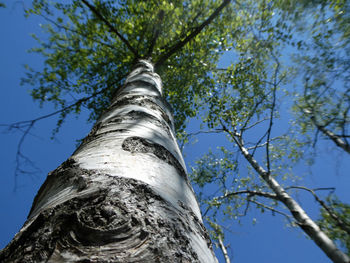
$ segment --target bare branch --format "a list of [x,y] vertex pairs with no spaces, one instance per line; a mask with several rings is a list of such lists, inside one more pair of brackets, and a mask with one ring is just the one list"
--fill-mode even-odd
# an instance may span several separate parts
[[[201,131],[203,130],[195,132],[186,134],[185,139],[187,139],[194,136],[201,134],[203,134],[218,133],[225,132],[221,129],[214,129],[216,130]],[[185,145],[185,144],[184,140],[183,140],[180,146],[181,151],[183,151],[183,149]]]
[[[89,100],[104,92],[114,85],[118,83],[128,75],[126,73],[119,78],[108,86],[103,89],[99,91],[95,92],[89,96],[76,100],[75,102],[61,109],[45,115],[43,115],[37,118],[30,120],[21,121],[10,124],[0,124],[0,127],[7,127],[7,131],[17,130],[23,133],[17,145],[16,159],[15,178],[21,173],[28,174],[34,173],[21,169],[22,160],[27,163],[28,163],[38,171],[40,170],[34,164],[30,159],[23,154],[22,149],[23,144],[25,140],[28,135],[32,135],[31,132],[32,129],[38,121],[49,118],[58,114],[63,113],[72,108],[76,106],[80,105]],[[116,93],[119,89],[119,86],[115,91]]]
[[14,174],[15,176],[15,189],[17,184],[16,179],[20,174],[31,174],[37,172],[31,172],[24,170],[21,168],[23,161],[30,164],[30,166],[34,167],[36,171],[40,171],[28,157],[23,154],[23,144],[27,136],[30,135],[30,132],[36,123],[39,121],[53,116],[66,111],[73,107],[83,103],[83,102],[87,101],[106,90],[107,88],[86,97],[82,98],[78,100],[74,103],[70,105],[59,110],[53,112],[49,114],[44,115],[32,120],[21,121],[11,124],[0,124],[0,126],[4,127],[8,127],[8,130],[18,130],[23,133],[17,145],[16,164]]
[[255,203],[255,204],[271,211],[274,213],[275,213],[285,216],[290,223],[291,224],[293,224],[292,217],[289,215],[276,209],[272,207],[259,202],[254,200],[250,200],[250,202]]
[[228,198],[232,196],[244,194],[247,194],[249,197],[254,196],[259,196],[275,200],[279,200],[276,194],[271,193],[267,192],[256,191],[254,190],[250,190],[246,189],[248,190],[244,190],[232,192],[226,193],[222,196],[217,197],[217,199],[223,199]]
[[270,94],[268,93],[264,95],[260,100],[256,102],[253,108],[250,112],[249,115],[246,120],[241,129],[242,131],[242,132],[248,129],[247,126],[249,122],[256,112],[256,111],[259,106],[265,99],[265,98]]
[[[265,142],[261,144],[256,144],[256,145],[251,147],[247,147],[247,150],[253,150],[251,149],[255,150],[257,148],[263,147],[267,145],[267,142]],[[285,138],[284,136],[279,136],[272,138],[269,140],[269,142],[273,142],[272,141]]]
[[248,126],[244,127],[245,130],[249,130],[249,129],[254,127],[259,124],[267,120],[269,120],[269,118],[265,117],[267,118],[260,119],[262,120],[257,121],[254,123]]

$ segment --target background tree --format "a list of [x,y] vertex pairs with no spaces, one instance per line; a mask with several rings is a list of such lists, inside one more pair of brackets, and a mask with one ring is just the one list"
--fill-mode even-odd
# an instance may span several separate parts
[[[216,182],[219,187],[214,196],[202,198],[207,205],[206,212],[213,210],[209,220],[217,218],[218,213],[225,214],[232,218],[246,214],[252,203],[263,212],[267,209],[285,216],[293,224],[305,229],[305,221],[298,219],[297,209],[288,205],[275,188],[275,178],[285,179],[288,174],[292,174],[292,164],[304,158],[309,153],[304,151],[316,142],[318,132],[347,152],[348,101],[347,74],[346,57],[343,48],[348,45],[343,33],[348,31],[347,26],[333,26],[328,23],[335,19],[341,20],[346,18],[339,18],[346,8],[345,3],[307,3],[297,2],[293,3],[280,1],[273,3],[264,2],[251,4],[252,9],[259,10],[258,15],[249,17],[250,34],[240,40],[238,47],[243,49],[236,64],[218,74],[218,87],[214,90],[218,96],[208,98],[210,106],[206,119],[210,128],[226,132],[236,147],[236,152],[224,147],[218,156],[211,154],[205,155],[194,170],[194,178],[202,189],[206,183]],[[299,133],[293,124],[290,130],[278,135],[273,130],[279,117],[290,119],[291,124],[296,123],[302,129]],[[296,185],[281,187],[282,192],[300,190],[306,190],[313,194],[323,209],[323,218],[327,207],[315,193],[315,190]],[[293,108],[297,116],[296,121],[292,116],[288,117],[285,106],[279,103],[288,101],[289,93],[297,98]],[[242,161],[238,159],[236,153],[241,153],[248,163],[248,167],[252,172],[251,176],[240,176],[239,169],[242,169]],[[280,62],[291,54],[282,54],[286,50],[293,55],[298,65],[282,63]],[[275,207],[281,201],[289,211],[290,215]],[[300,76],[305,88],[291,88],[291,84],[299,84]],[[314,141],[310,140],[310,132],[313,128],[317,131]],[[342,226],[345,234],[348,223],[344,222]],[[301,14],[308,17],[308,21],[303,20]],[[255,173],[261,176],[262,181],[255,177]],[[310,6],[316,9],[317,13],[310,10]],[[213,226],[217,227],[218,222],[212,222]],[[348,240],[343,237],[343,245]],[[343,131],[336,135],[335,130]],[[291,47],[297,48],[290,52]],[[287,125],[282,121],[278,124]],[[312,35],[310,39],[304,37]],[[348,261],[346,255],[343,260]],[[231,177],[236,177],[233,182]],[[295,221],[291,220],[291,214]],[[283,87],[287,92],[281,90]]]

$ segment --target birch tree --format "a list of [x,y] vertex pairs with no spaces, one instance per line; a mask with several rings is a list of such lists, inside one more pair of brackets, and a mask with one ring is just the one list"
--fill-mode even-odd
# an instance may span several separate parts
[[[342,243],[346,245],[348,223],[342,220],[338,222],[336,214],[337,208],[325,203],[315,192],[322,190],[331,190],[331,188],[313,189],[293,184],[293,164],[298,163],[305,158],[312,160],[308,154],[312,153],[309,148],[315,145],[320,134],[348,153],[347,132],[349,123],[348,118],[348,49],[349,42],[344,36],[348,33],[347,16],[342,14],[349,8],[345,2],[330,3],[292,2],[281,1],[267,3],[263,2],[246,4],[247,12],[253,15],[246,19],[245,24],[249,33],[235,43],[235,50],[239,51],[236,62],[216,73],[218,85],[211,91],[214,95],[207,99],[210,105],[204,118],[212,132],[223,132],[231,143],[231,147],[224,146],[215,154],[211,153],[204,155],[193,169],[193,179],[202,190],[202,200],[207,218],[214,233],[220,226],[220,216],[236,219],[247,214],[252,205],[262,212],[267,210],[285,217],[289,225],[300,227],[323,251],[334,262],[349,262],[349,257],[338,248],[337,242],[343,234]],[[310,217],[293,196],[296,191],[306,191],[313,195],[322,209],[323,223],[321,227]],[[283,103],[295,101],[292,109],[295,115],[289,116]],[[215,194],[207,194],[207,184],[217,184]],[[290,126],[283,133],[278,125],[289,126],[282,118],[289,118]],[[291,55],[294,56],[295,64],[281,62]],[[333,232],[330,225],[338,225],[339,229]],[[291,54],[284,54],[285,50],[293,48]],[[292,90],[291,84],[300,86]],[[317,133],[312,141],[312,132]],[[255,13],[249,9],[261,11]],[[273,131],[279,129],[279,134]],[[247,166],[242,165],[246,161]]]
[[[46,56],[45,67],[42,72],[35,72],[31,68],[25,81],[39,84],[32,92],[33,98],[42,102],[53,101],[60,109],[50,115],[60,114],[57,128],[60,127],[66,115],[72,111],[79,112],[82,105],[92,109],[91,119],[99,117],[91,131],[71,157],[49,175],[37,194],[25,225],[0,255],[1,262],[136,262],[217,262],[211,246],[211,242],[203,224],[199,207],[187,176],[186,167],[176,141],[175,128],[182,131],[185,117],[193,111],[194,92],[206,78],[206,73],[194,65],[196,76],[192,75],[189,63],[205,54],[207,63],[214,63],[219,58],[215,52],[202,48],[193,53],[193,47],[200,45],[199,36],[215,37],[218,33],[207,27],[220,16],[229,2],[207,1],[204,9],[200,0],[189,3],[163,1],[160,7],[158,1],[147,1],[137,4],[127,1],[116,3],[109,1],[104,2],[74,1],[70,4],[50,3],[43,1],[33,1],[33,8],[26,12],[43,16],[50,24],[45,27],[50,36],[49,41],[33,51],[40,52]],[[16,123],[12,127],[26,127],[22,140],[37,121],[48,116],[44,116],[34,120]],[[171,107],[165,99],[170,93],[181,98],[176,100],[178,105],[174,120]],[[65,94],[90,94],[67,105]],[[168,90],[164,95],[161,79],[154,69],[167,76]],[[171,76],[177,64],[188,69],[182,76]],[[184,82],[181,89],[173,86]],[[190,79],[199,81],[187,83]],[[56,13],[50,12],[53,6]],[[63,18],[56,14],[68,16]]]
[[[136,243],[156,233],[154,221],[138,220],[140,215],[158,219],[158,213],[152,214],[142,206],[128,212],[120,208],[121,195],[112,201],[115,183],[123,190],[123,185],[129,185],[138,191],[143,187],[153,200],[160,198],[175,208],[165,215],[178,211],[186,215],[187,208],[193,211],[190,229],[196,229],[199,236],[173,234],[190,247],[174,249],[164,246],[170,254],[159,254],[154,243],[149,242],[142,259],[156,261],[158,256],[164,256],[164,260],[175,254],[190,261],[215,262],[204,232],[200,232],[201,216],[186,177],[186,169],[174,138],[180,139],[181,147],[194,135],[185,132],[187,119],[201,115],[208,129],[196,133],[209,133],[224,134],[230,146],[221,147],[218,155],[207,153],[192,170],[192,179],[202,191],[199,196],[206,225],[212,230],[211,235],[222,250],[227,263],[229,259],[224,241],[225,235],[219,222],[224,215],[234,219],[247,213],[252,204],[261,211],[268,210],[285,216],[290,224],[298,227],[315,242],[333,262],[349,262],[348,258],[331,239],[333,234],[322,230],[293,197],[296,190],[305,190],[316,196],[317,189],[310,189],[297,185],[284,186],[284,180],[294,181],[292,166],[307,156],[304,149],[310,146],[310,131],[315,129],[331,139],[339,146],[346,144],[347,108],[348,99],[329,104],[341,109],[342,121],[335,120],[336,112],[328,113],[329,106],[319,108],[313,99],[318,96],[323,87],[332,94],[333,89],[321,83],[315,70],[305,70],[304,84],[315,83],[293,90],[290,85],[295,80],[300,81],[302,69],[318,69],[319,74],[332,56],[324,56],[324,60],[315,64],[313,49],[322,47],[325,54],[332,49],[330,44],[324,45],[321,30],[313,25],[328,25],[327,19],[319,21],[315,11],[310,23],[303,20],[302,13],[308,15],[313,6],[334,16],[345,31],[342,38],[346,44],[346,17],[338,15],[346,8],[346,3],[308,3],[301,1],[161,1],[73,1],[67,4],[35,0],[32,8],[27,10],[28,15],[39,15],[48,22],[43,27],[49,36],[47,40],[38,39],[40,47],[32,49],[46,58],[43,70],[28,69],[28,74],[22,83],[33,85],[31,96],[42,104],[50,101],[58,108],[56,112],[33,120],[15,123],[11,127],[24,131],[21,143],[39,119],[59,115],[57,126],[53,135],[58,131],[68,114],[79,113],[83,106],[91,111],[90,120],[98,120],[91,132],[72,156],[49,176],[36,198],[27,223],[2,255],[8,255],[27,234],[32,222],[62,222],[47,212],[63,206],[62,224],[69,221],[75,222],[67,233],[59,223],[55,232],[64,233],[65,240],[44,244],[59,244],[48,248],[49,254],[40,256],[63,261],[77,256],[73,250],[83,248],[76,246],[63,252],[66,242],[78,240],[84,248],[96,241],[105,244],[107,250],[118,246],[108,244],[119,232],[108,238],[103,221],[116,220],[118,214],[138,213],[137,222],[132,218],[124,219],[137,228],[129,230],[131,234],[137,233]],[[280,135],[274,132],[277,121],[285,126],[282,102],[294,105],[290,128]],[[64,206],[81,199],[90,200],[95,205],[83,207],[76,213]],[[162,170],[161,165],[173,171],[158,179],[149,170]],[[285,60],[295,54],[300,55],[297,67]],[[231,58],[227,67],[218,66],[221,55]],[[209,195],[205,190],[208,184],[218,184],[214,195]],[[128,206],[134,207],[134,196],[125,188]],[[95,200],[96,191],[105,193],[106,203]],[[144,164],[131,165],[130,157],[145,160]],[[302,40],[303,34],[314,33],[311,43]],[[101,239],[88,235],[74,234],[76,230],[94,233]],[[81,259],[96,257],[85,250]],[[125,260],[132,256],[123,254],[113,260]],[[121,242],[134,239],[130,236],[116,238]],[[166,177],[176,171],[175,182]],[[162,90],[157,72],[165,84]],[[63,182],[58,181],[56,174],[62,174]],[[323,122],[323,115],[329,115],[329,121]],[[109,212],[115,204],[118,213]],[[176,188],[178,184],[186,185],[185,189]],[[117,173],[118,183],[106,178],[115,178]],[[161,231],[160,240],[168,235]],[[335,132],[340,128],[344,127],[341,134]],[[171,111],[165,100],[172,105]],[[113,156],[124,156],[117,160]],[[157,200],[155,206],[162,206]],[[173,122],[170,112],[174,114]]]
[[25,225],[0,255],[1,262],[79,262],[83,261],[96,262],[132,262],[136,261],[151,262],[177,261],[200,262],[217,262],[212,249],[210,239],[203,226],[200,211],[193,191],[186,175],[186,168],[174,136],[174,124],[169,106],[162,97],[162,84],[159,76],[153,72],[153,65],[146,61],[139,61],[126,79],[124,86],[118,90],[110,106],[95,124],[90,133],[69,159],[49,175],[37,194]]

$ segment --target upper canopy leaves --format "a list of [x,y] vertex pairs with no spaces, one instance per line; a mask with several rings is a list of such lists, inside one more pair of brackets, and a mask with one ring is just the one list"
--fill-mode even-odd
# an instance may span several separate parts
[[[184,127],[184,122],[187,116],[194,116],[198,110],[196,97],[205,92],[211,82],[208,69],[215,68],[225,45],[220,41],[231,26],[231,19],[222,19],[233,16],[233,6],[226,7],[229,1],[220,2],[212,0],[174,1],[134,1],[130,0],[120,1],[73,1],[67,4],[42,0],[34,0],[32,9],[27,10],[28,14],[39,14],[49,22],[42,26],[48,37],[44,42],[37,38],[40,46],[31,50],[45,56],[44,70],[38,71],[30,70],[23,82],[33,84],[32,97],[42,103],[50,100],[57,106],[64,109],[72,103],[78,101],[76,105],[63,111],[61,119],[68,113],[74,110],[77,114],[82,106],[91,110],[90,120],[98,117],[108,104],[116,88],[122,84],[125,77],[138,58],[147,58],[156,63],[157,69],[165,84],[165,94],[174,109],[176,127],[180,132]],[[93,99],[79,102],[79,99],[87,95],[96,95]]]

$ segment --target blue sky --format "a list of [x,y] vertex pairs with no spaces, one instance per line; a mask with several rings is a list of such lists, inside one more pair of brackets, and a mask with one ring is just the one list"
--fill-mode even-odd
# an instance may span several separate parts
[[[71,155],[75,148],[77,139],[84,137],[90,130],[91,124],[86,123],[87,112],[83,112],[78,118],[72,117],[68,119],[57,136],[57,140],[50,140],[51,131],[55,126],[56,119],[49,119],[39,122],[32,131],[35,136],[29,136],[23,146],[23,153],[30,157],[41,171],[32,175],[23,175],[14,177],[16,151],[21,134],[17,132],[8,132],[0,126],[0,156],[2,171],[0,179],[0,249],[5,246],[22,226],[30,209],[33,198],[46,177],[48,172],[53,170]],[[41,19],[33,17],[29,19],[24,18],[21,4],[8,4],[7,9],[0,9],[0,87],[2,96],[0,96],[0,123],[11,123],[22,120],[28,120],[49,113],[55,110],[50,106],[44,106],[41,110],[38,104],[33,102],[28,92],[29,87],[20,86],[20,78],[24,76],[25,72],[23,65],[28,64],[38,69],[42,66],[42,59],[36,55],[27,53],[28,49],[36,45],[35,41],[30,37],[30,33],[40,33],[40,23],[44,23]],[[271,216],[270,212],[262,215],[257,212],[249,214],[243,226],[239,226],[234,221],[232,230],[226,243],[230,244],[229,252],[234,262],[314,262],[325,263],[330,261],[313,242],[307,239],[299,229],[293,229],[286,227],[284,219],[279,216]],[[340,155],[335,151],[331,151],[325,146],[320,153],[317,168],[313,169],[304,183],[311,187],[336,187],[338,196],[344,201],[350,202],[348,189],[350,182],[348,174],[349,166],[347,156]],[[210,147],[214,149],[218,143],[214,137],[199,137],[199,143],[187,146],[185,150],[185,159],[187,163],[191,162]],[[316,204],[310,196],[305,199],[302,194],[302,204],[310,209],[313,218],[317,218]],[[257,224],[253,226],[251,222],[255,216],[258,220]],[[15,180],[18,186],[14,192]],[[224,262],[220,255],[220,262]]]

